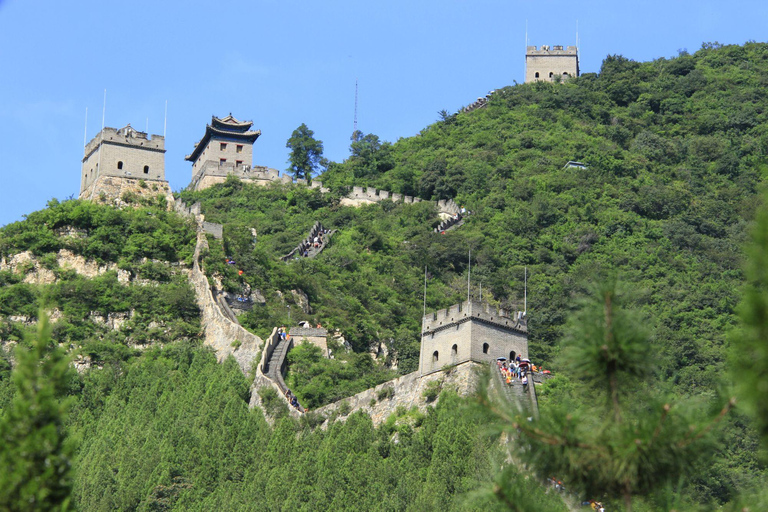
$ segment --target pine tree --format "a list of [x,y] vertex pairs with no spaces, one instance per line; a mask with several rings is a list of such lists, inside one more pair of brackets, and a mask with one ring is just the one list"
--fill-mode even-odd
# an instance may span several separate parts
[[61,511],[71,509],[70,496],[72,488],[71,467],[73,448],[66,435],[65,422],[69,401],[65,397],[69,371],[68,360],[63,349],[50,341],[50,329],[45,315],[41,312],[37,337],[28,351],[20,347],[16,353],[18,363],[13,373],[16,395],[9,409],[0,421],[0,498],[0,510]]
[[[570,323],[570,336],[565,341],[565,365],[568,374],[575,379],[574,395],[580,398],[549,406],[542,410],[540,421],[529,421],[521,417],[513,418],[497,406],[498,415],[510,422],[517,434],[517,441],[522,447],[524,462],[531,464],[542,480],[553,477],[564,482],[567,488],[587,498],[622,500],[626,511],[631,511],[633,497],[661,495],[695,471],[697,460],[711,454],[712,429],[730,410],[733,400],[709,415],[695,404],[678,404],[668,401],[658,389],[659,383],[654,380],[654,359],[651,338],[636,314],[621,306],[622,296],[612,283],[600,287]],[[500,498],[514,494],[502,485],[497,492]]]

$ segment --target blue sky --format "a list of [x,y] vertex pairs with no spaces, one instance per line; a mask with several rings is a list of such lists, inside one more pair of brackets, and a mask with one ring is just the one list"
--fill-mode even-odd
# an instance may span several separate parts
[[103,94],[107,90],[106,125],[118,128],[128,124],[162,135],[165,104],[168,100],[166,175],[174,191],[184,188],[191,178],[191,164],[184,161],[213,115],[250,120],[263,132],[255,147],[255,164],[285,170],[287,155],[285,143],[295,128],[305,122],[325,144],[325,156],[338,162],[346,158],[353,126],[355,81],[359,79],[358,128],[392,142],[415,134],[437,119],[439,110],[455,111],[492,89],[523,81],[526,20],[530,45],[575,44],[578,21],[582,72],[597,72],[604,56],[617,53],[638,61],[674,56],[683,47],[693,52],[706,40],[738,45],[748,40],[766,41],[768,2],[762,1],[527,1],[390,0],[385,2],[327,0],[323,2],[276,1],[218,2],[0,0],[0,155],[2,183],[0,187],[0,226],[20,219],[24,214],[42,208],[49,199],[78,195],[86,111],[88,107],[87,139],[93,138],[101,127]]

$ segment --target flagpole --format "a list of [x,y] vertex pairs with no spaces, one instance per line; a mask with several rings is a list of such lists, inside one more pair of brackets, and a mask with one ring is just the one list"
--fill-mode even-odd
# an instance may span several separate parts
[[471,249],[469,250],[468,263],[468,284],[467,301],[469,305],[470,299],[470,293],[471,273]]

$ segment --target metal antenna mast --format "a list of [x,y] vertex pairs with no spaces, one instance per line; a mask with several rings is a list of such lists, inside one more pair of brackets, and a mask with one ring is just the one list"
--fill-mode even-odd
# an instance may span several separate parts
[[354,112],[353,133],[353,137],[354,137],[358,129],[357,112],[358,114],[358,80],[356,77],[355,89]]

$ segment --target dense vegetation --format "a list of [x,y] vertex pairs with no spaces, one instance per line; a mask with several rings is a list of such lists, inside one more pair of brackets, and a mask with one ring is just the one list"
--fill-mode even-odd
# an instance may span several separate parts
[[[169,342],[198,336],[200,330],[199,315],[194,295],[178,262],[191,262],[194,234],[193,227],[161,206],[121,210],[82,201],[72,200],[60,203],[52,200],[47,209],[30,214],[26,220],[5,226],[0,237],[0,253],[4,258],[28,250],[37,260],[30,260],[15,272],[0,270],[0,340],[23,342],[29,329],[23,322],[9,320],[21,317],[33,323],[40,307],[59,313],[52,329],[55,341],[77,347],[95,363],[102,363],[105,359],[120,360],[138,353],[130,347],[155,342]],[[66,251],[103,265],[114,264],[111,268],[89,279],[70,268],[60,268],[59,255]],[[24,279],[40,270],[50,270],[56,280],[46,285]],[[118,330],[107,325],[110,315],[123,322]],[[120,283],[117,271],[123,271],[131,283]]]
[[[581,376],[565,372],[584,353],[562,351],[578,328],[565,323],[589,283],[615,274],[627,289],[625,306],[636,311],[649,333],[641,362],[661,379],[651,387],[674,402],[694,398],[711,406],[724,383],[736,306],[744,280],[742,248],[760,201],[767,165],[768,44],[749,43],[741,46],[706,45],[694,54],[640,63],[616,55],[606,58],[599,74],[587,74],[562,84],[525,84],[498,90],[483,109],[443,118],[414,137],[390,144],[371,134],[355,134],[347,161],[330,164],[321,178],[332,194],[297,186],[261,188],[230,181],[203,191],[180,194],[189,203],[200,200],[207,220],[225,224],[223,242],[211,241],[204,268],[230,291],[240,292],[246,283],[267,301],[241,317],[242,324],[263,336],[276,325],[306,320],[340,330],[356,352],[325,362],[306,346],[294,350],[289,380],[314,406],[389,377],[363,354],[383,341],[401,374],[416,370],[425,265],[428,269],[427,309],[442,308],[466,297],[467,253],[472,250],[473,293],[509,309],[522,308],[524,267],[528,268],[530,353],[560,374],[541,390],[541,415],[556,420],[558,403],[578,412],[587,426],[601,423],[587,412],[600,393],[585,391]],[[487,417],[459,409],[459,399],[447,393],[426,417],[406,411],[376,430],[362,414],[322,432],[284,418],[269,428],[260,411],[247,410],[248,384],[231,360],[221,365],[194,341],[199,325],[190,289],[170,264],[191,259],[193,235],[191,225],[158,207],[119,210],[67,200],[1,229],[0,256],[29,250],[59,277],[54,285],[29,285],[18,274],[0,273],[1,340],[23,340],[27,327],[8,316],[36,317],[39,304],[62,312],[52,334],[56,341],[83,345],[104,368],[70,376],[70,434],[81,442],[75,461],[74,491],[78,507],[101,509],[371,508],[424,510],[494,507],[488,496],[468,503],[462,494],[491,482],[500,463],[495,437],[479,436]],[[735,500],[736,493],[764,482],[765,468],[757,457],[758,436],[740,409],[727,415],[714,443],[702,452],[705,462],[675,488],[685,502],[712,506]],[[464,225],[441,236],[431,232],[439,219],[431,203],[405,205],[386,202],[354,209],[338,205],[351,185],[367,185],[429,199],[454,198],[473,212]],[[154,287],[120,284],[114,271],[89,280],[57,268],[56,252],[62,248],[156,282]],[[752,372],[750,382],[761,384],[762,275],[752,269],[752,322],[739,364]],[[289,252],[318,220],[338,232],[320,257],[283,263],[279,257]],[[93,325],[91,311],[103,314],[136,311],[119,335]],[[0,407],[5,415],[16,392],[11,384],[9,356],[0,353]],[[645,396],[641,385],[631,396],[632,414],[641,416],[657,397]],[[510,474],[505,477],[527,488],[535,500],[551,500],[531,482]],[[169,344],[139,353],[128,346],[158,340]],[[84,237],[59,235],[64,226],[86,231]],[[587,169],[564,167],[570,159],[586,163]],[[651,489],[641,482],[629,495]],[[539,509],[557,510],[551,501]]]

